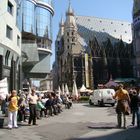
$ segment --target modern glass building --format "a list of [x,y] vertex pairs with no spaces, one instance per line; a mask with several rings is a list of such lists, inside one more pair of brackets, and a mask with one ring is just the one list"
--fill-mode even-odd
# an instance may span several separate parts
[[22,5],[22,10],[21,8],[22,14],[22,45],[23,65],[23,69],[24,79],[43,79],[47,77],[50,73],[50,57],[52,53],[51,47],[52,41],[52,18],[54,14],[54,10],[52,4],[52,0],[23,0],[21,1]]

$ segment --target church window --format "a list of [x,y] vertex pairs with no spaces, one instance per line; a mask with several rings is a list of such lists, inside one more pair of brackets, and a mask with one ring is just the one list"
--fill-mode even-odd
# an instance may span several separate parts
[[69,42],[69,39],[67,39],[67,42]]
[[67,36],[69,36],[69,32],[67,32]]
[[75,40],[75,38],[72,38],[72,42],[76,41]]

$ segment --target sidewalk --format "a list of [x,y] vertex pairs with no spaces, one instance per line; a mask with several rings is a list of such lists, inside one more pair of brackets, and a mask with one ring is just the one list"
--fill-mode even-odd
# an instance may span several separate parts
[[0,128],[1,128],[7,125],[8,119],[9,118],[5,117],[4,116],[0,110]]
[[[68,110],[66,110],[59,115],[57,116],[47,118],[43,118],[41,119],[36,122],[40,125],[36,126],[29,126],[25,123],[19,124],[19,129],[13,129],[11,130],[5,129],[7,125],[2,129],[0,131],[0,139],[9,140],[9,139],[14,140],[16,139],[21,140],[52,140],[139,140],[140,138],[140,129],[135,128],[137,127],[130,126],[131,122],[131,115],[127,116],[127,129],[117,129],[116,126],[116,114],[114,114],[114,109],[110,108],[111,107],[107,108],[89,107],[87,105],[75,104],[75,105],[72,109]],[[8,117],[4,117],[5,119],[5,124],[6,124],[7,118]],[[31,138],[29,137],[32,136]]]
[[92,130],[90,132],[83,135],[76,139],[73,140],[139,140],[140,138],[140,129],[139,129],[135,126],[130,125],[131,123],[131,118],[132,116],[130,115],[128,116],[127,117],[127,127],[126,129],[120,128],[122,129],[119,129],[115,127],[114,127],[116,123],[112,122],[113,123],[109,122],[111,123],[108,122],[112,120],[107,120],[106,122],[102,123],[103,122],[97,123],[93,123],[88,127]]

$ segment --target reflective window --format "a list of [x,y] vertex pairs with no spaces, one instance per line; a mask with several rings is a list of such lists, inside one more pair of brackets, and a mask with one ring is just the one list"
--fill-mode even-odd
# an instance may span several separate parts
[[7,24],[6,31],[6,37],[12,40],[13,29],[9,26]]
[[17,14],[16,20],[16,24],[20,31],[22,30],[22,4],[20,4],[24,1],[21,1],[21,2],[17,4],[17,11],[16,16]]
[[52,27],[51,26],[52,22],[51,24],[52,17],[51,13],[46,9],[39,7],[37,7],[37,12],[36,10],[37,14],[36,13],[37,17],[37,35],[40,37],[46,37],[50,39],[52,38],[52,34],[51,36],[52,32]]
[[13,10],[14,8],[11,2],[9,0],[8,2],[7,10],[12,16],[13,14]]
[[52,0],[39,0],[41,1],[49,4],[52,5]]
[[20,38],[17,34],[17,46],[20,46]]
[[[50,11],[49,10],[42,7],[38,4],[36,4],[29,0],[23,0],[22,3],[22,29],[24,32],[28,32],[33,34],[37,36],[37,41],[38,47],[42,48],[46,48],[50,49],[51,48],[51,44],[49,40],[52,40],[52,15]],[[52,0],[39,0],[41,1],[50,4],[52,3]]]
[[27,32],[32,32],[30,33],[36,34],[36,29],[35,31],[36,27],[36,26],[35,22],[36,24],[35,19],[35,7],[34,3],[33,3],[29,1],[24,1],[23,4],[23,30]]

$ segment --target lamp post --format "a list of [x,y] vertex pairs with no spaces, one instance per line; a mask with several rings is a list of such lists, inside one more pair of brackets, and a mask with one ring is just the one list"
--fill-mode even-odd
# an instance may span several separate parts
[[84,74],[85,76],[84,71],[84,61],[83,63],[84,59],[83,61],[84,57],[84,50],[82,48],[81,52],[81,56],[82,68],[82,83],[84,86],[85,83],[85,81]]
[[93,68],[93,61],[92,60],[93,58],[90,53],[90,71],[91,81],[90,79],[91,85],[91,89],[94,89],[94,81]]

